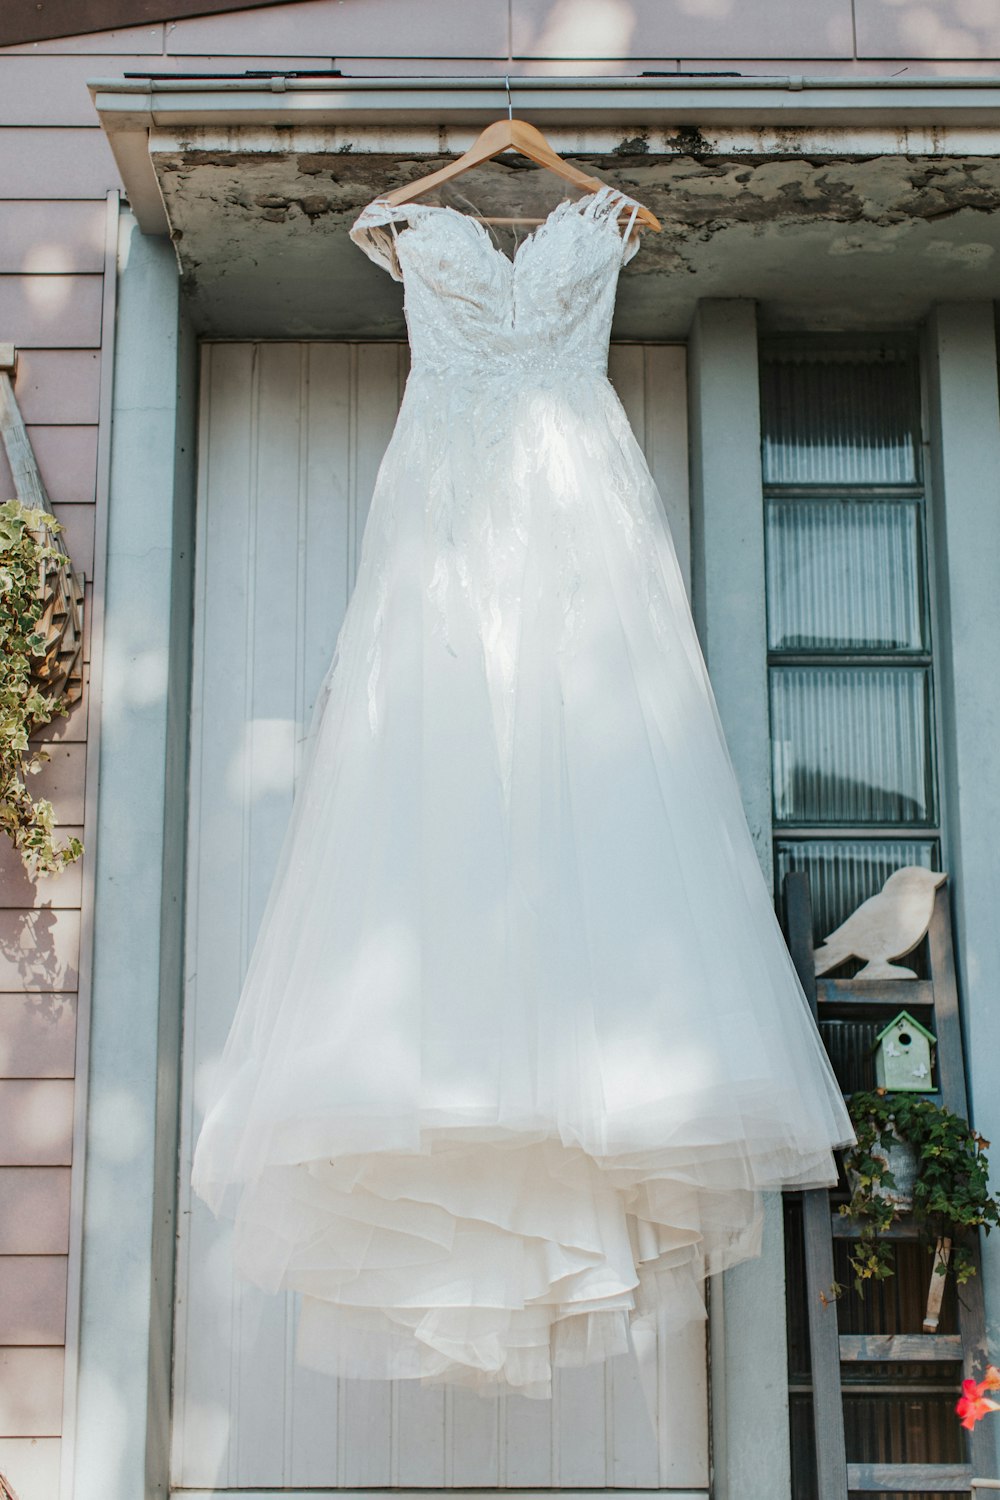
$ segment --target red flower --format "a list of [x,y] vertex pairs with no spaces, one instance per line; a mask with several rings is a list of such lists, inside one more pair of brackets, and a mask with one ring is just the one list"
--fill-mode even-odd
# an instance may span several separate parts
[[967,1379],[962,1382],[962,1395],[956,1405],[956,1413],[960,1417],[962,1426],[968,1430],[972,1430],[977,1422],[986,1416],[987,1412],[1000,1410],[1000,1403],[986,1397],[984,1393],[988,1390],[1000,1390],[1000,1373],[995,1366],[988,1366],[983,1380],[978,1383],[971,1379]]

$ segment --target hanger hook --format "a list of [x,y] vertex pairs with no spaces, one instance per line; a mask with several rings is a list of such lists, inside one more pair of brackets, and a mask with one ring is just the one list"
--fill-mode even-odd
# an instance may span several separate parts
[[508,109],[508,119],[512,122],[513,116],[513,109],[509,74],[505,76],[505,85],[507,97]]

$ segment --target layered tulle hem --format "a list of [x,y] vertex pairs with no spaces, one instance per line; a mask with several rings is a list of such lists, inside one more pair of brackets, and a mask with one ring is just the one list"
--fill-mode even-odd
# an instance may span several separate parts
[[[780,1182],[781,1162],[771,1162],[770,1182],[764,1157],[752,1162],[744,1144],[708,1153],[704,1171],[652,1156],[600,1160],[556,1140],[455,1141],[445,1133],[426,1132],[421,1151],[272,1164],[244,1189],[236,1214],[235,1260],[241,1275],[267,1291],[292,1290],[302,1294],[296,1358],[305,1365],[354,1379],[413,1379],[469,1386],[486,1395],[508,1389],[536,1399],[549,1396],[553,1369],[595,1363],[628,1351],[632,1324],[650,1320],[666,1333],[704,1317],[703,1278],[760,1252],[760,1187]],[[829,1149],[817,1148],[811,1168],[808,1155],[796,1155],[796,1171],[828,1182],[834,1173]]]

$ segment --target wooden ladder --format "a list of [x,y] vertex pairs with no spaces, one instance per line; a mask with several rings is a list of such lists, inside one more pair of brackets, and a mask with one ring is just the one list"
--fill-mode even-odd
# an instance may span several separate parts
[[[977,1273],[958,1292],[958,1334],[840,1335],[835,1296],[834,1239],[855,1238],[857,1230],[831,1206],[826,1188],[801,1193],[818,1496],[823,1500],[845,1500],[853,1492],[968,1493],[973,1476],[994,1474],[993,1438],[981,1422],[969,1436],[966,1464],[847,1463],[841,1374],[844,1363],[955,1361],[966,1377],[981,1378],[987,1360],[982,1281],[978,1242],[973,1249]],[[784,883],[789,948],[810,1008],[818,1021],[884,1014],[886,1022],[903,1008],[927,1019],[937,1038],[937,1093],[928,1095],[965,1119],[969,1115],[947,884],[938,888],[927,940],[930,978],[906,980],[815,979],[809,877],[803,872],[790,872]],[[891,1231],[892,1239],[914,1239],[915,1226],[904,1218]]]

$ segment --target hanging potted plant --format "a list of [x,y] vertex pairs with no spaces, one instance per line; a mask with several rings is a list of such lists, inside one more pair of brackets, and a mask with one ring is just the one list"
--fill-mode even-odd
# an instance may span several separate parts
[[[79,586],[68,559],[54,543],[60,524],[46,512],[13,500],[0,504],[0,827],[9,837],[31,877],[58,873],[82,854],[82,844],[73,837],[60,846],[55,838],[53,806],[45,799],[33,799],[27,784],[49,755],[31,743],[31,736],[56,716],[66,714],[68,702],[79,696],[77,685],[79,653],[77,624]],[[73,637],[67,661],[67,636]]]
[[884,1280],[895,1271],[891,1242],[885,1237],[897,1217],[910,1212],[935,1256],[934,1272],[941,1277],[951,1274],[962,1285],[976,1272],[972,1248],[974,1232],[1000,1224],[1000,1208],[988,1190],[987,1142],[965,1120],[926,1096],[877,1090],[853,1095],[849,1106],[858,1141],[843,1159],[851,1196],[839,1211],[861,1229],[849,1259],[860,1295],[867,1280]]

